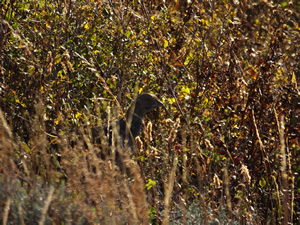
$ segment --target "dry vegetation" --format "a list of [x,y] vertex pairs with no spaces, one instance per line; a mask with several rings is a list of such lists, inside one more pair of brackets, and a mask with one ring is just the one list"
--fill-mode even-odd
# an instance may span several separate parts
[[[0,218],[1,224],[240,224],[291,224],[300,221],[299,192],[299,40],[299,2],[285,1],[224,0],[216,1],[163,1],[118,1],[74,0],[56,1],[25,0],[11,1],[5,0],[0,3]],[[164,103],[168,111],[157,110],[144,119],[144,128],[137,142],[138,152],[132,158],[127,149],[117,144],[107,146],[103,135],[102,146],[93,144],[90,139],[91,127],[111,123],[122,115],[136,94],[144,92],[155,93]],[[122,152],[123,168],[116,166],[114,158],[116,151]]]

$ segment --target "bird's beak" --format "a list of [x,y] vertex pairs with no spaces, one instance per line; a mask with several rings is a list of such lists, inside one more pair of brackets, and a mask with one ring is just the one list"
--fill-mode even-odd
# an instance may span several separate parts
[[166,112],[167,113],[168,113],[166,108],[164,104],[160,101],[158,101],[158,103],[157,107],[162,107]]

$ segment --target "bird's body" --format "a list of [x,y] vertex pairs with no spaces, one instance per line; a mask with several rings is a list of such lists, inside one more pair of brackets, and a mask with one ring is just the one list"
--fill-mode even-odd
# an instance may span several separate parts
[[[122,146],[127,138],[129,146],[132,146],[134,140],[139,134],[141,130],[142,125],[142,121],[146,113],[147,113],[158,107],[164,107],[163,103],[154,95],[150,94],[140,94],[137,98],[132,104],[127,111],[126,116],[126,122],[124,119],[120,119],[115,126],[118,131],[119,129],[119,138]],[[99,129],[103,129],[103,128],[96,127],[92,129],[92,133],[93,141],[100,144],[101,138],[101,133]],[[104,128],[104,133],[109,139],[110,146],[112,142],[112,131],[114,127],[113,125],[108,129]]]

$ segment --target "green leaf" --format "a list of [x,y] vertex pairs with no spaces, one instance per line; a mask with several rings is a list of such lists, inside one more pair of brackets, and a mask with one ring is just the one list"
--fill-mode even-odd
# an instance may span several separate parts
[[262,178],[259,182],[259,184],[262,188],[265,187],[266,183],[266,182],[264,178]]
[[156,184],[157,182],[151,179],[149,179],[147,185],[146,183],[147,190],[149,190],[153,187],[157,185]]
[[127,38],[131,36],[131,31],[129,29],[125,34],[125,35]]

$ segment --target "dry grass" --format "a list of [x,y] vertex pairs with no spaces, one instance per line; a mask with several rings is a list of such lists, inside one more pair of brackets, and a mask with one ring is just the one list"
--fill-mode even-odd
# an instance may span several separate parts
[[[133,158],[129,147],[125,148],[121,146],[118,134],[113,136],[113,146],[106,145],[107,137],[102,134],[103,140],[100,146],[91,142],[90,127],[83,125],[75,131],[67,132],[60,131],[58,136],[49,136],[46,132],[42,121],[44,104],[38,103],[32,121],[32,131],[29,142],[31,147],[14,136],[1,111],[0,117],[1,121],[1,191],[4,210],[2,216],[3,224],[12,224],[16,222],[26,224],[36,220],[41,224],[55,223],[114,224],[148,224],[150,220],[152,224],[205,224],[218,223],[223,220],[227,223],[236,223],[259,224],[259,211],[255,202],[251,203],[247,199],[250,192],[252,179],[250,172],[246,165],[241,164],[239,171],[240,182],[236,187],[236,195],[232,196],[232,187],[233,177],[226,166],[220,171],[214,173],[211,181],[206,178],[210,168],[206,167],[202,153],[192,161],[188,159],[190,152],[196,153],[199,145],[192,140],[187,141],[187,128],[183,125],[180,131],[180,120],[167,120],[164,130],[169,133],[164,144],[156,148],[152,146],[152,124],[148,123],[144,131],[145,143],[139,138],[137,142],[138,150]],[[291,221],[293,216],[288,209],[288,205],[293,203],[294,199],[289,199],[285,191],[289,188],[286,177],[289,162],[285,149],[283,117],[279,117],[278,124],[281,146],[281,178],[279,185],[275,179],[277,203],[280,207],[278,213],[284,217],[283,221]],[[212,143],[204,139],[205,145],[213,151]],[[181,146],[177,148],[179,135],[182,139]],[[116,151],[120,154],[120,162],[116,161]],[[156,182],[149,186],[150,179]],[[40,211],[40,216],[31,216]],[[199,189],[195,193],[195,183]],[[118,133],[116,126],[113,133]]]

